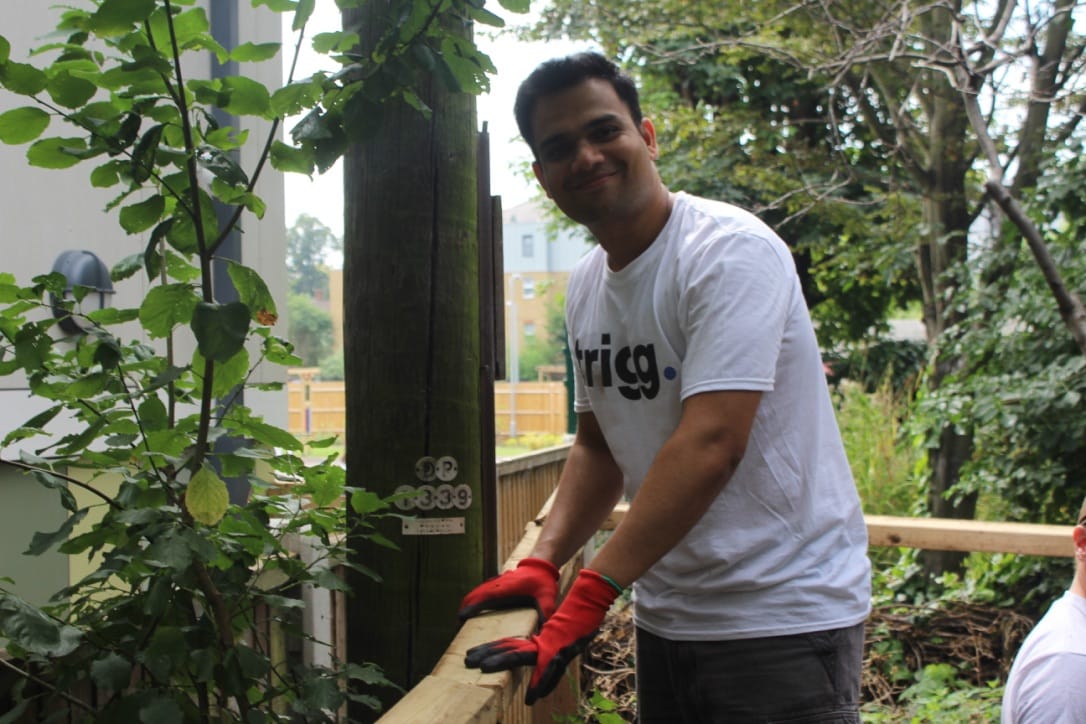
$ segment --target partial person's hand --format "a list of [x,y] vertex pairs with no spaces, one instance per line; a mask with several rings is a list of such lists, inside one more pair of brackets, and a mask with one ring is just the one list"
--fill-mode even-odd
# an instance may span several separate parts
[[540,624],[553,614],[556,606],[559,571],[552,563],[543,559],[528,557],[521,560],[515,568],[482,583],[466,595],[458,612],[459,619],[463,621],[486,611],[533,607],[538,611]]
[[471,648],[466,652],[465,665],[488,673],[530,665],[535,666],[526,694],[525,703],[530,705],[551,692],[556,686],[569,662],[582,652],[598,631],[600,624],[620,591],[595,570],[582,569],[556,614],[547,620],[539,634],[526,638],[505,638]]

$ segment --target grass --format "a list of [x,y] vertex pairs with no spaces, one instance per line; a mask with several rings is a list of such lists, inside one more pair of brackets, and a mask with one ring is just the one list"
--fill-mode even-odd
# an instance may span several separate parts
[[924,461],[922,450],[903,437],[901,423],[908,413],[908,400],[884,383],[872,394],[865,393],[860,386],[844,381],[837,391],[837,417],[842,437],[865,513],[879,515],[911,515],[919,492],[916,481]]

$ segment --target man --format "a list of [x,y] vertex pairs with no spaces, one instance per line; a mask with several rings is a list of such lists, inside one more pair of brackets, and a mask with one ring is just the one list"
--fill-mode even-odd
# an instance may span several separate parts
[[1072,536],[1075,549],[1075,573],[1069,590],[1054,603],[1026,638],[1013,663],[1004,692],[1001,717],[1004,724],[1073,724],[1086,722],[1086,500],[1084,500]]
[[[869,612],[870,578],[865,524],[838,432],[818,350],[792,258],[782,240],[752,215],[728,205],[668,191],[656,171],[656,129],[641,113],[635,85],[604,57],[590,52],[543,63],[520,86],[515,109],[520,131],[534,152],[537,181],[566,215],[587,227],[600,244],[575,268],[567,294],[567,324],[575,363],[577,430],[555,499],[532,554],[518,568],[481,585],[466,596],[460,614],[464,618],[488,609],[534,605],[547,622],[530,639],[504,639],[469,650],[465,664],[488,671],[535,665],[526,698],[531,703],[554,688],[569,660],[583,650],[621,589],[634,585],[639,721],[857,721],[864,620]],[[577,579],[553,617],[557,569],[586,542],[625,492],[630,511]]]

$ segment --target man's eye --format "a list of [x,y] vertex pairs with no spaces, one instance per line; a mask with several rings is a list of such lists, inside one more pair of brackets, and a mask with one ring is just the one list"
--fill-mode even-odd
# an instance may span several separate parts
[[591,138],[595,141],[606,141],[611,139],[617,135],[619,131],[618,126],[602,126],[594,131]]
[[555,144],[547,147],[542,150],[542,158],[546,161],[559,161],[569,157],[571,150],[571,146],[567,144]]

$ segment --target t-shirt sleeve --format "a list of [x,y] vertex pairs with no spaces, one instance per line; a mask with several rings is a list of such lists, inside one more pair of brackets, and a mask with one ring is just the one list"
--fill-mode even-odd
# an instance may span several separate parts
[[705,391],[734,390],[768,391],[773,389],[776,367],[796,288],[794,266],[781,241],[755,233],[734,231],[700,243],[684,272],[686,278],[680,285],[680,322],[686,334],[686,353],[683,362],[683,398]]
[[1072,653],[1063,653],[1047,657],[1030,672],[1028,679],[1019,687],[1015,711],[1009,713],[1007,720],[1019,724],[1082,724],[1086,715],[1086,701],[1083,688],[1086,683],[1086,656]]

